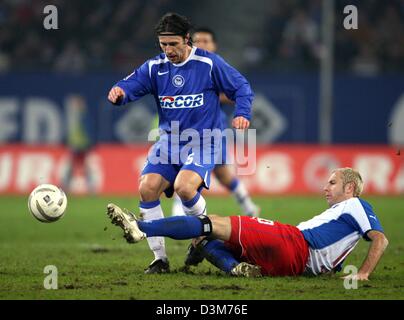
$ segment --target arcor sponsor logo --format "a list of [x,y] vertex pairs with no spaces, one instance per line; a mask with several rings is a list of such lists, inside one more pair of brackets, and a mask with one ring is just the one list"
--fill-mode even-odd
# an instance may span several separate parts
[[189,95],[167,96],[159,96],[159,99],[161,108],[169,109],[184,108],[194,108],[202,106],[204,103],[204,97],[203,93],[199,93],[201,94]]

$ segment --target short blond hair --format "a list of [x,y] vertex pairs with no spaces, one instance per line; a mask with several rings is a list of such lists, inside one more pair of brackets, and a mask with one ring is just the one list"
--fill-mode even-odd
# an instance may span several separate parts
[[354,187],[353,197],[359,197],[361,194],[363,190],[363,180],[359,172],[351,168],[347,167],[343,168],[334,169],[332,173],[339,172],[340,171],[343,184],[343,190],[345,190],[346,185],[349,183],[353,183]]

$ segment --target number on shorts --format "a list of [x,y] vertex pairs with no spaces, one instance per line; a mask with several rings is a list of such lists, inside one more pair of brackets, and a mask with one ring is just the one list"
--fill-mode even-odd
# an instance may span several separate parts
[[260,218],[256,218],[259,223],[273,226],[274,224],[275,223],[271,220]]
[[193,162],[194,154],[195,153],[191,153],[187,158],[186,163],[185,161],[185,165],[188,165],[192,163]]

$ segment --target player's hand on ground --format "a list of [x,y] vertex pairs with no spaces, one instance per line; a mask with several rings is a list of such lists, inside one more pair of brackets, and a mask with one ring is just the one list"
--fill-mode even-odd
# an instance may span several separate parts
[[108,95],[108,100],[114,104],[119,103],[125,96],[125,92],[120,87],[114,86],[110,91]]
[[238,129],[248,129],[250,125],[250,121],[245,118],[241,116],[237,117],[235,117],[232,122],[232,124],[233,128]]
[[368,274],[360,273],[356,273],[358,274],[351,274],[344,277],[340,277],[343,279],[355,280],[362,281],[366,281],[370,280],[368,278]]

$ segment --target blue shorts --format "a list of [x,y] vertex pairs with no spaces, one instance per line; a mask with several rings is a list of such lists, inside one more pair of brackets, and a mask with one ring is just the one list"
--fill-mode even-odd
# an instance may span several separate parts
[[[202,178],[203,182],[198,189],[199,192],[204,188],[209,189],[210,185],[210,175],[214,168],[221,147],[212,145],[207,147],[209,149],[207,153],[211,161],[206,161],[205,164],[201,155],[202,162],[198,158],[194,159],[193,152],[189,150],[187,158],[183,161],[176,159],[180,161],[173,161],[172,156],[173,150],[168,150],[168,152],[161,148],[160,140],[153,145],[150,151],[141,173],[142,176],[146,174],[155,173],[160,175],[170,183],[170,187],[164,191],[167,197],[171,197],[174,192],[174,183],[178,173],[182,170],[189,170],[195,172]],[[156,160],[158,158],[167,160],[166,162],[162,163]],[[179,149],[174,152],[179,152]]]

